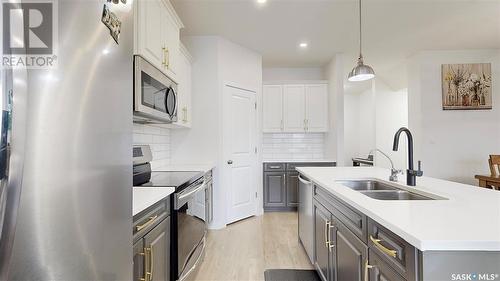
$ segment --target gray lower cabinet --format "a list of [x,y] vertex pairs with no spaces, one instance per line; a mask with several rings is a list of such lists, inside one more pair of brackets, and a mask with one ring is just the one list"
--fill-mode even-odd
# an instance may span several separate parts
[[285,184],[286,180],[286,174],[283,172],[265,172],[264,175],[264,207],[267,208],[286,207],[286,188]]
[[462,272],[485,272],[478,276],[478,280],[495,280],[488,273],[497,271],[500,258],[500,252],[480,251],[420,251],[402,238],[330,192],[313,182],[313,203],[314,241],[314,265],[322,281],[430,281],[459,280],[452,275]]
[[264,163],[263,168],[264,188],[263,192],[264,208],[265,211],[288,211],[297,210],[299,198],[299,184],[298,173],[295,168],[298,167],[316,167],[335,166],[336,162],[302,162],[300,163]]
[[170,281],[170,231],[171,219],[169,215],[169,197],[165,200],[158,203],[144,211],[134,217],[133,242],[133,281],[148,281],[152,280],[159,281]]
[[354,235],[351,231],[344,227],[338,219],[327,209],[314,199],[315,243],[315,268],[323,281],[334,281],[338,280],[361,281],[365,280],[364,271],[368,256],[368,247]]
[[365,280],[364,274],[365,274],[364,270],[368,255],[368,247],[361,241],[349,230],[342,225],[337,220],[334,224],[338,225],[336,237],[336,264],[337,280],[344,280],[361,281]]
[[[314,184],[313,206],[314,226],[314,262],[315,268],[322,281],[362,281],[366,280],[375,281],[417,281],[415,263],[416,252],[415,248],[400,239],[391,232],[369,219],[369,227],[353,227],[352,220],[346,220],[347,217],[356,218],[360,216],[352,214],[353,210],[338,199],[332,200],[332,195]],[[363,219],[359,221],[367,221]],[[393,258],[392,253],[395,253]]]
[[147,234],[143,238],[145,246],[145,265],[146,275],[149,275],[149,279],[145,280],[166,281],[170,280],[170,232],[169,234],[170,217],[167,217]]
[[313,212],[314,220],[314,231],[315,235],[314,244],[314,251],[315,255],[314,260],[314,265],[322,281],[335,280],[335,272],[331,272],[335,267],[333,257],[335,256],[331,254],[332,249],[330,248],[329,239],[329,231],[331,219],[331,215],[329,211],[324,207],[320,204],[315,202],[313,206],[314,210]]

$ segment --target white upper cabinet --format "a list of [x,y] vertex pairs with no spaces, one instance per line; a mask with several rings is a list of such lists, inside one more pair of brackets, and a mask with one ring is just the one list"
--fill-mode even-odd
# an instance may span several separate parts
[[304,132],[306,127],[305,126],[305,89],[304,85],[284,85],[284,131],[289,132]]
[[192,62],[192,58],[187,49],[180,43],[180,51],[178,66],[178,90],[177,94],[178,100],[178,121],[173,124],[177,127],[190,128],[192,123],[192,104],[191,100],[192,82],[192,68],[191,64]]
[[180,30],[183,26],[171,4],[168,0],[138,0],[134,2],[135,14],[135,53],[142,56],[147,60],[174,80],[177,80],[177,70],[179,58]]
[[328,85],[324,83],[317,84],[295,85],[265,85],[263,88],[263,132],[328,132]]
[[281,132],[284,130],[283,109],[283,86],[279,85],[265,85],[263,88],[263,132]]
[[163,2],[159,1],[136,1],[137,4],[138,18],[138,49],[139,54],[158,67],[161,66],[164,59],[164,54],[161,47],[164,43],[161,34],[162,33],[161,28],[162,19],[164,16]]
[[305,106],[306,132],[324,132],[328,131],[328,88],[326,84],[317,84],[315,85],[305,85],[305,95],[306,97]]

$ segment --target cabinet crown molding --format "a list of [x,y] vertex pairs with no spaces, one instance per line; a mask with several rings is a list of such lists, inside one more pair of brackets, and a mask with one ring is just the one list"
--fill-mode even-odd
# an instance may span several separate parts
[[162,0],[166,6],[167,9],[172,18],[180,30],[181,29],[185,27],[180,18],[176,12],[173,6],[169,0]]

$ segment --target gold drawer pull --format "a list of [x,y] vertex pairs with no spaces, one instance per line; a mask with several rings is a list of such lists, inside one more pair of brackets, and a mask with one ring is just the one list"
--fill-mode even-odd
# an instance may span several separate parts
[[326,246],[326,248],[329,248],[329,236],[328,234],[330,222],[328,221],[325,222],[324,234]]
[[375,246],[383,252],[390,256],[394,258],[396,258],[397,254],[397,252],[396,250],[392,250],[385,247],[381,244],[380,243],[382,240],[374,238],[371,234],[370,236],[370,240],[375,244]]
[[136,231],[139,231],[145,228],[150,225],[150,224],[154,222],[154,220],[158,218],[158,215],[156,215],[154,216],[149,218],[147,222],[141,225],[137,226],[136,227]]

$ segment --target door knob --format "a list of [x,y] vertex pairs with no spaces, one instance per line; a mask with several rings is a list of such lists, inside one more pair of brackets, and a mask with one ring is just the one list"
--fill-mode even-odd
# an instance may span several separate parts
[[233,161],[232,160],[228,160],[227,163],[227,164],[232,165],[233,163]]

